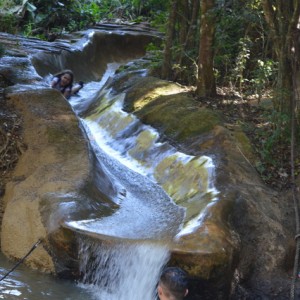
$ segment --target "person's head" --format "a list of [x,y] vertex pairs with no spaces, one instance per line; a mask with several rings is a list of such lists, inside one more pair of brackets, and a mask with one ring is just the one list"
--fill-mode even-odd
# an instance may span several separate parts
[[55,75],[55,76],[60,78],[60,85],[64,87],[71,86],[73,85],[74,77],[73,72],[70,70],[65,70],[61,72]]
[[188,293],[188,282],[187,273],[183,270],[177,267],[168,267],[163,270],[163,271],[160,278],[157,289],[159,299],[162,300],[182,300]]

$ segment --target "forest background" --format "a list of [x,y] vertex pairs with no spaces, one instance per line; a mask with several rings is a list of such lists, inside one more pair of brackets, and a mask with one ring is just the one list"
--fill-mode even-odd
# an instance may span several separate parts
[[[153,0],[80,0],[3,0],[0,5],[0,31],[13,34],[53,41],[67,33],[86,29],[100,22],[137,23],[145,23],[149,24],[165,35],[160,45],[149,44],[147,52],[151,59],[152,73],[161,78],[173,81],[188,87],[191,95],[202,105],[215,110],[221,110],[228,124],[241,126],[249,138],[257,158],[254,166],[265,183],[278,190],[290,188],[300,171],[300,156],[297,150],[300,144],[300,135],[297,129],[299,120],[298,103],[299,99],[298,90],[300,85],[299,74],[299,28],[300,4],[298,0]],[[5,55],[6,50],[0,42],[0,57]],[[2,159],[1,168],[7,167]]]

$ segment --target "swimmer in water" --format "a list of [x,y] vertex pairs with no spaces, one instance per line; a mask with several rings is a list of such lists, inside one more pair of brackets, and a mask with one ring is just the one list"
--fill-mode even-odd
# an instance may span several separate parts
[[160,278],[157,289],[158,296],[160,300],[183,300],[188,293],[188,280],[187,273],[183,270],[177,267],[168,267],[163,270]]
[[54,75],[54,76],[51,83],[51,87],[58,90],[59,91],[64,95],[66,99],[68,99],[73,95],[77,94],[79,90],[83,87],[84,83],[82,81],[78,82],[79,83],[74,86],[73,87],[74,77],[73,72],[70,70],[64,70],[60,72]]

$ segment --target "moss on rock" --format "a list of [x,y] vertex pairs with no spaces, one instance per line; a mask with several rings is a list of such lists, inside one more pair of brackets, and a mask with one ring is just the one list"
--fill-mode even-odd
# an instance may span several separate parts
[[215,126],[222,123],[221,115],[217,112],[201,107],[198,102],[191,98],[183,88],[175,84],[160,80],[156,78],[147,77],[145,78],[140,78],[136,84],[131,87],[127,94],[124,105],[125,110],[135,113],[143,123],[153,126],[171,139],[175,139],[179,142],[183,142],[186,140],[195,136],[207,133],[212,130]]

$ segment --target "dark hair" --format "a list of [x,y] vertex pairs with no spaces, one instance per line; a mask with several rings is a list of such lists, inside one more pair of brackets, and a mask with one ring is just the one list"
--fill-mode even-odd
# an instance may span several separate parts
[[66,74],[70,75],[71,79],[69,86],[71,87],[73,86],[74,76],[73,72],[71,70],[67,69],[65,70],[63,70],[58,73],[54,74],[53,77],[58,77],[60,79],[62,76]]
[[188,285],[188,277],[186,272],[180,268],[178,267],[166,267],[162,272],[160,279],[160,284],[161,284],[166,288],[167,288],[170,293],[177,299],[181,299],[185,296]]

